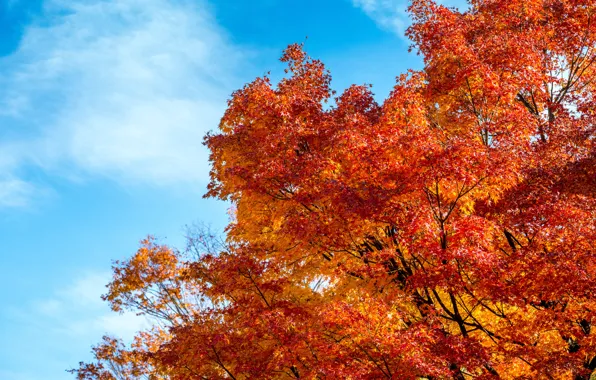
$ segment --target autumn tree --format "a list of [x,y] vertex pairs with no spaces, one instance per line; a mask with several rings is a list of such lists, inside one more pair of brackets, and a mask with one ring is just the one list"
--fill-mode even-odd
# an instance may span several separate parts
[[206,231],[189,236],[189,249],[180,252],[147,239],[131,260],[116,264],[106,299],[115,310],[130,309],[156,318],[155,328],[139,334],[130,348],[109,337],[94,350],[97,360],[74,371],[80,379],[266,379],[291,378],[314,379],[589,379],[596,366],[596,224],[596,3],[592,0],[472,0],[467,11],[459,12],[428,0],[414,0],[409,9],[413,22],[407,33],[424,59],[424,69],[400,75],[390,96],[380,105],[366,86],[352,86],[335,99],[329,72],[298,45],[290,45],[281,59],[288,64],[288,77],[273,85],[268,77],[259,78],[233,94],[218,131],[204,139],[211,152],[211,181],[207,196],[229,201],[234,214],[222,242]]

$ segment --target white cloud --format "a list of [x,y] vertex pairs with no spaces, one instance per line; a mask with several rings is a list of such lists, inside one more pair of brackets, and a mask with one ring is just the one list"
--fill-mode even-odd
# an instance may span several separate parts
[[76,303],[77,307],[92,308],[99,308],[104,304],[100,297],[106,290],[106,286],[111,279],[111,275],[108,273],[100,273],[88,272],[74,280],[72,284],[66,288],[58,290],[55,296],[57,299],[70,301]]
[[[12,306],[8,304],[0,311],[6,328],[0,341],[0,355],[5,359],[0,365],[0,379],[67,379],[73,377],[66,374],[63,370],[74,367],[81,360],[91,359],[88,353],[92,345],[100,342],[101,338],[104,334],[121,338],[129,343],[136,332],[150,327],[150,323],[143,317],[130,313],[119,314],[111,311],[106,303],[99,298],[106,292],[105,286],[111,279],[110,273],[85,272],[80,274],[62,287],[53,291],[45,298],[41,298],[26,305]],[[30,358],[43,358],[43,360],[31,361]],[[22,362],[28,363],[23,367]]]
[[383,29],[402,35],[408,24],[408,16],[406,11],[407,7],[407,1],[401,0],[353,0],[354,6],[361,8],[364,13],[371,18]]
[[[230,43],[212,18],[207,5],[201,0],[46,0],[43,21],[27,29],[18,50],[13,54],[0,60],[0,69],[5,73],[0,80],[0,121],[5,132],[0,135],[0,172],[13,181],[0,186],[0,206],[18,206],[24,203],[27,188],[36,188],[15,174],[31,167],[68,177],[104,176],[119,182],[156,184],[160,185],[203,184],[208,179],[207,152],[201,144],[204,133],[216,127],[225,107],[227,96],[239,83],[234,75],[245,56],[242,50]],[[2,198],[10,187],[21,191],[13,190],[8,201]]]
[[35,186],[32,184],[17,178],[13,178],[9,177],[9,178],[0,179],[0,208],[9,207],[24,207],[28,206],[32,195],[36,192]]
[[[408,15],[407,10],[410,1],[406,0],[351,0],[354,6],[361,9],[365,14],[375,21],[376,24],[381,28],[405,38],[404,32],[411,22]],[[463,10],[468,7],[466,0],[438,0],[437,3]]]
[[35,324],[42,325],[44,329],[48,334],[56,333],[74,340],[92,336],[99,337],[104,334],[121,337],[126,340],[131,339],[134,334],[141,329],[149,327],[148,321],[144,318],[131,313],[118,314],[111,311],[106,303],[101,300],[101,295],[106,292],[106,284],[110,281],[111,277],[109,273],[102,273],[88,272],[73,280],[67,287],[56,290],[52,296],[34,302],[28,310],[24,311]]

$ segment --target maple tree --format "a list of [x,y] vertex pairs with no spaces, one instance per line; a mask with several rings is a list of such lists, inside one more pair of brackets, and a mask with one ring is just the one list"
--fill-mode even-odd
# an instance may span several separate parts
[[208,135],[205,141],[211,152],[211,181],[207,195],[232,202],[233,216],[223,241],[205,230],[196,230],[189,238],[189,249],[180,252],[148,238],[130,260],[116,264],[106,299],[116,311],[128,309],[153,317],[157,324],[150,330],[139,333],[130,347],[108,337],[94,349],[96,360],[73,371],[80,379],[276,379],[280,378],[327,379],[589,379],[596,366],[596,223],[596,3],[592,0],[473,0],[465,13],[426,0],[414,0],[409,9],[414,22],[407,33],[424,59],[424,69],[401,75],[389,97],[379,105],[367,86],[352,86],[334,100],[330,75],[320,61],[309,58],[300,45],[290,45],[281,59],[288,64],[289,76],[274,86],[268,77],[259,78],[233,94],[218,133]]

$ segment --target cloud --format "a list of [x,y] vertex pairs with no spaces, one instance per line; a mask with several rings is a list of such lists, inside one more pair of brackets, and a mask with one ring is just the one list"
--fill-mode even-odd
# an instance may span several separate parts
[[[2,332],[3,338],[0,342],[0,353],[4,360],[1,364],[6,368],[0,368],[0,379],[67,379],[73,377],[66,374],[64,370],[74,366],[81,360],[90,359],[88,353],[92,344],[98,343],[103,335],[116,336],[129,343],[136,332],[150,327],[150,323],[143,317],[130,313],[118,314],[111,311],[108,305],[99,298],[106,290],[105,285],[110,281],[110,273],[87,272],[81,274],[60,288],[53,291],[45,298],[41,298],[26,305],[12,306],[8,303],[0,313],[5,324],[10,327]],[[43,360],[30,361],[30,358],[43,358]]]
[[[351,0],[354,6],[359,8],[381,28],[405,38],[405,31],[411,22],[408,15],[407,10],[410,1],[406,0]],[[466,9],[468,5],[466,0],[439,0],[438,3],[448,6],[455,7],[461,10]]]
[[35,186],[31,183],[16,178],[12,178],[8,178],[0,179],[0,208],[17,207],[24,207],[28,206],[32,196],[36,191]]
[[382,29],[393,32],[397,34],[402,35],[406,28],[409,22],[406,10],[407,8],[407,1],[399,0],[353,0],[354,6],[361,9],[368,16],[376,22]]
[[208,179],[207,152],[201,144],[204,132],[216,128],[225,107],[227,95],[240,83],[235,75],[241,62],[246,65],[247,52],[232,44],[214,21],[206,3],[195,0],[47,0],[41,20],[26,29],[19,47],[15,53],[0,60],[0,69],[4,74],[0,80],[0,121],[4,130],[0,137],[0,171],[13,179],[0,186],[0,207],[24,205],[29,190],[36,187],[17,175],[31,168],[69,178],[106,177],[121,183],[138,183],[168,186],[184,184],[203,184]]
[[68,286],[57,290],[50,297],[33,302],[27,310],[20,310],[17,314],[23,313],[29,316],[27,320],[36,324],[49,334],[57,334],[75,340],[82,338],[93,336],[99,337],[103,334],[121,337],[126,340],[131,339],[136,332],[149,326],[148,320],[131,313],[118,314],[111,311],[106,303],[101,300],[101,295],[106,292],[106,284],[110,281],[111,277],[109,273],[86,272],[74,280]]

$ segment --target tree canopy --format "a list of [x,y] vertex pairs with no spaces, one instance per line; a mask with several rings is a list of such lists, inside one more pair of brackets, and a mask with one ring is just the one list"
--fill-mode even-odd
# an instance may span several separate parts
[[231,220],[223,240],[203,229],[190,234],[188,249],[179,251],[148,238],[132,258],[114,265],[114,276],[105,298],[115,310],[131,310],[153,317],[154,328],[139,333],[130,347],[110,336],[93,349],[97,360],[72,371],[81,379],[474,379],[589,379],[596,366],[596,267],[596,3],[592,0],[472,0],[469,9],[462,13],[429,0],[414,0],[409,9],[413,22],[407,33],[424,59],[424,69],[400,75],[391,94],[379,105],[368,87],[353,85],[336,98],[330,86],[331,76],[321,61],[309,57],[300,45],[290,45],[281,56],[289,75],[275,85],[265,75],[233,93],[218,132],[206,136],[212,167],[208,196],[232,202]]

